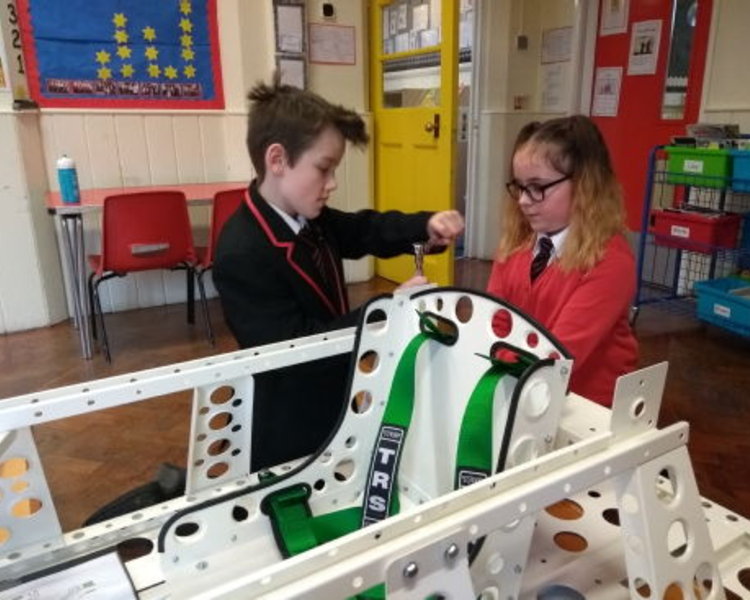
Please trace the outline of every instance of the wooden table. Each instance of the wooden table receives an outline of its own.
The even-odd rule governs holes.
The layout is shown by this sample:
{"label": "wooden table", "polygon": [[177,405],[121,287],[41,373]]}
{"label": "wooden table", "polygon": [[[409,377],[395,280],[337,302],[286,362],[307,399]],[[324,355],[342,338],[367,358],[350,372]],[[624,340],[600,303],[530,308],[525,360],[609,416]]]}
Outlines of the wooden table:
{"label": "wooden table", "polygon": [[210,204],[215,194],[220,191],[247,187],[248,181],[193,184],[178,184],[101,188],[81,190],[81,202],[77,204],[64,204],[58,191],[47,192],[46,201],[47,211],[59,221],[62,238],[63,252],[68,270],[64,275],[66,290],[73,306],[73,314],[74,324],[79,332],[82,356],[87,359],[92,358],[92,347],[89,320],[90,308],[88,304],[86,254],[84,242],[83,215],[103,208],[105,198],[111,195],[152,191],[180,191],[184,193],[189,204],[196,206]]}

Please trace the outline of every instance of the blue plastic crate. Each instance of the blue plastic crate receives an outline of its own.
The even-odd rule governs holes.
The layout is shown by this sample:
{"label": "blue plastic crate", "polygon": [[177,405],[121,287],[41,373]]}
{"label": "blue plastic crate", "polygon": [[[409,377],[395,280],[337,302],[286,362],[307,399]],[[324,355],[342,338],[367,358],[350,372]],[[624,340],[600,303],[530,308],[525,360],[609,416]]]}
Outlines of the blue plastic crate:
{"label": "blue plastic crate", "polygon": [[750,150],[735,150],[731,150],[732,162],[732,190],[739,192],[750,192]]}
{"label": "blue plastic crate", "polygon": [[750,336],[750,280],[737,277],[726,278],[695,282],[694,287],[698,300],[698,318],[745,336]]}

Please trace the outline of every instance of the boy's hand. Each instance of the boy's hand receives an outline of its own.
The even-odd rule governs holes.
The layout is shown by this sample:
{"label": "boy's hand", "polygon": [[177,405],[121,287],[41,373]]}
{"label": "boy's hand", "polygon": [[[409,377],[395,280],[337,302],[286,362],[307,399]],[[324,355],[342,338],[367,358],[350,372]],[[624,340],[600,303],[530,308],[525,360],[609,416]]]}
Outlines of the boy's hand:
{"label": "boy's hand", "polygon": [[436,213],[429,219],[427,226],[427,230],[429,237],[428,245],[432,246],[446,246],[455,240],[455,238],[463,232],[464,228],[464,220],[461,214],[455,210],[449,210]]}
{"label": "boy's hand", "polygon": [[419,286],[428,284],[429,283],[426,277],[421,275],[416,275],[401,284],[395,291],[397,291]]}

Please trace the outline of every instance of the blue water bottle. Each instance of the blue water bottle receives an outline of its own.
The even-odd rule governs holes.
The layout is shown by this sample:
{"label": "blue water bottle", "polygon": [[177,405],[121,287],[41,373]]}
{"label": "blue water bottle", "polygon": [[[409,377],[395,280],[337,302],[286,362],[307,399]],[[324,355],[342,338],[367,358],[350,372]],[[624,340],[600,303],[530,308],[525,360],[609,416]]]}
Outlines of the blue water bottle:
{"label": "blue water bottle", "polygon": [[58,159],[56,164],[61,197],[64,204],[76,204],[80,203],[80,193],[76,169],[74,160],[64,155]]}

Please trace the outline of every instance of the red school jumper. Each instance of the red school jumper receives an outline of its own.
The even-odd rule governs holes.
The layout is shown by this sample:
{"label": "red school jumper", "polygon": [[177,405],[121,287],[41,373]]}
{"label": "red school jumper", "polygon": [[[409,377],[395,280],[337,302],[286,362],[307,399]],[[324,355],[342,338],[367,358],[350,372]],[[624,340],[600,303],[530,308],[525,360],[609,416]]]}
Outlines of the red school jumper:
{"label": "red school jumper", "polygon": [[488,292],[514,305],[536,320],[548,330],[568,349],[575,361],[570,383],[570,390],[605,406],[611,406],[615,383],[618,377],[635,369],[637,362],[637,343],[628,321],[629,310],[635,291],[635,261],[631,250],[623,235],[616,235],[607,243],[603,258],[589,271],[576,270],[563,272],[555,260],[532,283],[530,277],[532,247],[517,251],[503,262],[494,261],[487,288]]}

